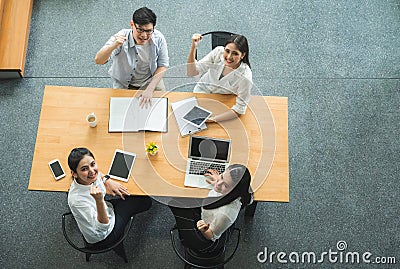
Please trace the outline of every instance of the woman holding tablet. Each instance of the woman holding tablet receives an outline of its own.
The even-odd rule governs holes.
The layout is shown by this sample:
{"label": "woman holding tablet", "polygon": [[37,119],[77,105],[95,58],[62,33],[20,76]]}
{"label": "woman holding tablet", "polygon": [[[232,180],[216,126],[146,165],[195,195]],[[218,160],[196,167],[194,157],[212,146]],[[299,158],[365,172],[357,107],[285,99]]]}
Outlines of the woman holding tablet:
{"label": "woman holding tablet", "polygon": [[[81,232],[88,243],[95,247],[107,247],[120,238],[126,225],[129,221],[131,216],[149,209],[152,203],[150,198],[146,196],[129,196],[128,190],[120,184],[110,179],[108,175],[102,176],[99,170],[93,154],[87,148],[74,148],[68,156],[68,163],[73,179],[68,196],[68,204]],[[114,199],[109,202],[104,200],[106,189],[113,195],[118,195],[122,199]]]}
{"label": "woman holding tablet", "polygon": [[236,104],[229,110],[223,113],[210,117],[207,122],[218,122],[232,119],[238,117],[246,112],[247,106],[250,100],[250,93],[253,85],[252,78],[252,72],[250,68],[249,57],[249,49],[246,37],[241,35],[233,35],[226,42],[225,47],[219,46],[214,49],[200,61],[196,61],[195,56],[197,47],[202,38],[201,34],[194,34],[192,37],[192,43],[188,58],[187,73],[188,76],[193,76],[202,75],[194,88],[194,92],[203,93],[236,94]]}
{"label": "woman holding tablet", "polygon": [[191,229],[191,233],[186,233],[186,238],[181,238],[184,245],[193,250],[205,253],[212,251],[219,251],[224,245],[227,239],[225,233],[232,225],[235,222],[240,210],[252,202],[252,190],[250,186],[251,176],[249,170],[244,166],[240,164],[233,164],[228,167],[224,173],[220,174],[215,170],[210,170],[204,175],[208,177],[207,182],[215,187],[210,192],[207,200],[208,204],[200,208],[182,208],[170,206],[176,220],[178,229],[187,231]]}

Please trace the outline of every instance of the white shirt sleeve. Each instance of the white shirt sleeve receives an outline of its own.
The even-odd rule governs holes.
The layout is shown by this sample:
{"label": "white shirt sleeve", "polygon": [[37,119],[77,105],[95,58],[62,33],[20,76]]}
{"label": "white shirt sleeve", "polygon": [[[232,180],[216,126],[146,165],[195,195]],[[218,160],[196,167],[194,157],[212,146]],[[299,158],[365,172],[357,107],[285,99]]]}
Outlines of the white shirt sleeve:
{"label": "white shirt sleeve", "polygon": [[83,205],[75,207],[73,211],[74,215],[82,234],[86,235],[85,237],[89,243],[95,241],[99,241],[107,237],[110,232],[111,224],[115,224],[109,219],[113,218],[113,213],[109,212],[113,209],[106,203],[106,209],[109,220],[108,224],[100,223],[97,218],[97,211],[92,207],[88,207]]}
{"label": "white shirt sleeve", "polygon": [[197,61],[196,62],[196,68],[197,70],[200,74],[201,75],[205,73],[215,64],[216,64],[222,60],[220,58],[221,54],[221,50],[222,52],[224,48],[222,47],[216,47],[204,57],[201,60]]}
{"label": "white shirt sleeve", "polygon": [[241,76],[237,79],[239,80],[237,92],[236,103],[232,108],[235,111],[240,114],[245,114],[246,112],[247,107],[250,101],[251,95],[251,90],[253,86],[252,77],[252,73],[250,69],[246,64],[242,64],[245,69],[244,73],[242,74],[236,74],[237,76]]}
{"label": "white shirt sleeve", "polygon": [[213,234],[212,241],[214,241],[221,237],[222,234],[233,224],[235,220],[232,221],[227,215],[223,214],[218,214],[210,224],[210,229],[212,230]]}
{"label": "white shirt sleeve", "polygon": [[238,215],[241,208],[241,204],[240,198],[238,198],[229,204],[213,209],[202,209],[202,219],[206,222],[204,223],[210,224],[210,228],[213,232],[213,236],[211,240],[214,241],[220,238],[223,233],[236,221]]}
{"label": "white shirt sleeve", "polygon": [[[97,209],[95,200],[90,194],[90,185],[83,185],[79,184],[74,180],[71,185],[68,197],[68,203],[80,230],[88,243],[95,243],[104,239],[110,234],[114,227],[115,221],[114,209],[111,203],[104,201],[106,204],[106,210],[109,221],[107,224],[100,223],[97,218]],[[105,194],[105,187],[99,173],[96,184]]]}

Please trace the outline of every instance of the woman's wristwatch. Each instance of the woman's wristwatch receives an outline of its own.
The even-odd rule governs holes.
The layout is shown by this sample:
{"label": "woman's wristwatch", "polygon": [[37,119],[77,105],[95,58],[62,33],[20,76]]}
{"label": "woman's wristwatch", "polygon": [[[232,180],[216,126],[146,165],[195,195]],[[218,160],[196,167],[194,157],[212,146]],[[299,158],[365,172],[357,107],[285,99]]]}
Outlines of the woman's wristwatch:
{"label": "woman's wristwatch", "polygon": [[111,177],[108,175],[104,175],[103,179],[103,183],[104,183]]}

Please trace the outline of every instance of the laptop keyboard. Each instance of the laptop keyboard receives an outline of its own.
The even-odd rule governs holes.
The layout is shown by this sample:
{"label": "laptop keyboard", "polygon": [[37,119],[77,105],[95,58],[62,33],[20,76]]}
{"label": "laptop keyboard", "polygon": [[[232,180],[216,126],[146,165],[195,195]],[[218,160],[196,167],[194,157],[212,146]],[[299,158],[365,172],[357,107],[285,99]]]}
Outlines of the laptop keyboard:
{"label": "laptop keyboard", "polygon": [[214,169],[218,171],[219,173],[223,173],[225,170],[225,164],[219,163],[214,163],[201,161],[191,160],[190,163],[189,174],[196,175],[203,175],[210,169]]}

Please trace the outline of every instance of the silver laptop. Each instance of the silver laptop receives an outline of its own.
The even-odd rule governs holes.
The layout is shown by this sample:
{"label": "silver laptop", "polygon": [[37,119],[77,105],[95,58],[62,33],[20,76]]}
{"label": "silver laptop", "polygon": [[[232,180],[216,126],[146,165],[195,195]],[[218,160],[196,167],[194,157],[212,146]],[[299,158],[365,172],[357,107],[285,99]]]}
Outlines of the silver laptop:
{"label": "silver laptop", "polygon": [[190,141],[184,186],[213,189],[212,185],[207,183],[204,174],[208,169],[215,169],[222,173],[228,167],[231,148],[231,140],[197,136],[191,136]]}

